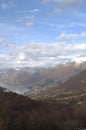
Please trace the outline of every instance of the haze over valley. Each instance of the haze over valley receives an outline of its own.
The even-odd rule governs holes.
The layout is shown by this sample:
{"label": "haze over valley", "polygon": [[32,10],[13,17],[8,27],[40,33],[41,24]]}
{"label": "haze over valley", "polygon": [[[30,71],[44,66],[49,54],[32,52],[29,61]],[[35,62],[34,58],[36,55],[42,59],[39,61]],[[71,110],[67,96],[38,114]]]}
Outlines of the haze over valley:
{"label": "haze over valley", "polygon": [[56,86],[58,86],[63,83],[71,77],[72,77],[77,74],[85,70],[86,66],[86,63],[84,62],[80,63],[82,64],[78,64],[74,62],[72,63],[62,64],[54,67],[44,68],[14,68],[10,69],[12,68],[5,70],[7,69],[2,70],[0,78],[0,86],[1,86],[8,89],[10,91],[16,92],[22,94],[24,94],[26,92],[31,92],[38,91],[48,88]]}

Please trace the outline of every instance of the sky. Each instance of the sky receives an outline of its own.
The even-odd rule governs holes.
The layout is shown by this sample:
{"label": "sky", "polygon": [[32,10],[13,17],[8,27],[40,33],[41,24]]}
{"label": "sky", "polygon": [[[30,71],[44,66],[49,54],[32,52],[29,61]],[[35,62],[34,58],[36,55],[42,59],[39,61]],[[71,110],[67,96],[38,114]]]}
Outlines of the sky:
{"label": "sky", "polygon": [[86,61],[86,1],[84,0],[33,0],[35,1],[27,0],[0,0],[0,66],[1,68],[10,67],[45,67],[54,66],[58,64],[63,64],[71,61],[71,62],[75,61],[78,63],[82,63],[80,62]]}

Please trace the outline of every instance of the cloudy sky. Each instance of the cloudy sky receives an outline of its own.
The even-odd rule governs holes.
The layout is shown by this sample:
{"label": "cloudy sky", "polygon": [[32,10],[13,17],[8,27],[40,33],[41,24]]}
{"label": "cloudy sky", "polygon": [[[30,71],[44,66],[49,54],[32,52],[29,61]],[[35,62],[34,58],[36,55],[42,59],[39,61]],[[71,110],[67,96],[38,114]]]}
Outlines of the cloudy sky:
{"label": "cloudy sky", "polygon": [[33,0],[35,1],[29,0],[0,0],[0,67],[26,67],[24,66],[33,67],[37,67],[37,66],[41,67],[52,66],[56,65],[60,63],[65,63],[71,61],[75,61],[79,63],[83,61],[86,61],[86,1],[84,0]]}

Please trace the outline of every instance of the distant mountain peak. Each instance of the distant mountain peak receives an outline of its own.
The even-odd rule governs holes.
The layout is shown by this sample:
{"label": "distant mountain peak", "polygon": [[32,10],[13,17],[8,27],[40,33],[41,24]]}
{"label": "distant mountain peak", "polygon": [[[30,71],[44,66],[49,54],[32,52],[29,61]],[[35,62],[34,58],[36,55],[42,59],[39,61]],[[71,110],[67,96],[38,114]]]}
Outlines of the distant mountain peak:
{"label": "distant mountain peak", "polygon": [[78,66],[78,64],[82,64],[82,63],[86,62],[86,59],[81,57],[82,58],[78,57],[76,57],[72,59],[71,62],[75,62]]}

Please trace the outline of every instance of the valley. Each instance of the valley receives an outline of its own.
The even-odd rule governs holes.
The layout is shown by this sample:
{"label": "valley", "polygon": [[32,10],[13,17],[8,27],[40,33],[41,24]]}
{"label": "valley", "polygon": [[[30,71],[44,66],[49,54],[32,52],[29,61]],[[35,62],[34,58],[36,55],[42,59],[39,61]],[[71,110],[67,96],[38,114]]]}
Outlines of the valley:
{"label": "valley", "polygon": [[11,91],[16,92],[21,94],[21,93],[23,94],[27,92],[34,93],[36,91],[46,90],[46,88],[51,88],[56,86],[56,87],[63,83],[71,77],[85,70],[86,66],[85,62],[81,63],[82,64],[78,64],[74,62],[72,63],[68,63],[63,65],[63,64],[58,66],[46,68],[37,68],[39,69],[35,68],[16,68],[8,69],[8,71],[3,71],[3,75],[2,73],[0,80],[0,84],[1,86],[6,88],[10,90]]}
{"label": "valley", "polygon": [[37,70],[31,69],[31,70],[27,68],[28,69],[21,68],[23,69],[10,69],[6,71],[2,71],[0,77],[0,85],[1,83],[0,92],[0,130],[53,130],[75,130],[79,129],[81,130],[86,129],[86,115],[85,117],[86,109],[86,68],[85,63],[84,63],[77,65],[74,63],[69,63],[67,64],[44,69],[35,69]]}

